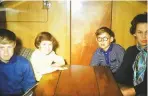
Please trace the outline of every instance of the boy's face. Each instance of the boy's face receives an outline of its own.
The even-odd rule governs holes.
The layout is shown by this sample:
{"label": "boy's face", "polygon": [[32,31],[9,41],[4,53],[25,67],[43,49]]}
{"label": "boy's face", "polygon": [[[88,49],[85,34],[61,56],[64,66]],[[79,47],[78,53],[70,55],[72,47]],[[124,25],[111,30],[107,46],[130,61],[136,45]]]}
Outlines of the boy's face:
{"label": "boy's face", "polygon": [[101,33],[101,34],[97,36],[97,40],[99,47],[100,48],[104,50],[105,51],[107,51],[110,46],[111,42],[113,41],[113,37],[109,37],[111,36],[107,33],[105,32],[103,33]]}
{"label": "boy's face", "polygon": [[145,47],[147,44],[148,35],[147,32],[147,23],[139,23],[138,25],[137,23],[136,30],[134,36],[135,36],[137,41],[141,46],[141,47]]}
{"label": "boy's face", "polygon": [[14,43],[4,44],[0,44],[0,59],[1,61],[6,63],[9,62],[10,58],[13,56],[14,52],[14,50],[16,43],[12,42]]}
{"label": "boy's face", "polygon": [[39,44],[39,48],[42,53],[47,55],[51,53],[53,49],[53,45],[51,41],[41,41],[40,46]]}

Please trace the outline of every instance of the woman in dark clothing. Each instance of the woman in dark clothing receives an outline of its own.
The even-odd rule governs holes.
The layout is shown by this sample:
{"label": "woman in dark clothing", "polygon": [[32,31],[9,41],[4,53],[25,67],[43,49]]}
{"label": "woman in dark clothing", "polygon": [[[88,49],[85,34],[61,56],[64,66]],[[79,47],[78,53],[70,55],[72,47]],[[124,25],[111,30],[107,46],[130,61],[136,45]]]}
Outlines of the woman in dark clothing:
{"label": "woman in dark clothing", "polygon": [[116,72],[115,77],[116,81],[121,84],[124,84],[121,88],[123,95],[132,96],[134,95],[139,96],[146,96],[147,94],[147,37],[148,39],[147,30],[147,13],[143,13],[145,14],[140,14],[135,17],[132,21],[131,24],[132,25],[130,29],[130,33],[134,36],[137,42],[137,44],[128,48],[125,53],[124,57],[123,62],[120,67],[118,71]]}

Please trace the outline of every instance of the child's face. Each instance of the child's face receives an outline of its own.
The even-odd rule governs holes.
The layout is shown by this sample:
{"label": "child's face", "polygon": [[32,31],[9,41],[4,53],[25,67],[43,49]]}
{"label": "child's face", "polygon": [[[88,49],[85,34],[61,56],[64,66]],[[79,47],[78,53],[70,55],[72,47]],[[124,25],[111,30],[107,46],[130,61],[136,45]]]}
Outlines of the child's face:
{"label": "child's face", "polygon": [[45,54],[48,55],[46,54],[50,54],[50,51],[51,53],[53,49],[53,45],[51,41],[41,41],[41,42],[39,46],[40,51]]}
{"label": "child's face", "polygon": [[105,51],[107,51],[110,46],[111,42],[113,41],[113,37],[111,37],[108,33],[104,32],[105,33],[101,33],[101,34],[97,36],[97,40],[99,47],[100,48],[101,48]]}
{"label": "child's face", "polygon": [[6,44],[0,44],[0,59],[1,61],[6,63],[9,62],[10,58],[12,57],[14,53],[14,49],[16,44],[13,42],[14,43]]}

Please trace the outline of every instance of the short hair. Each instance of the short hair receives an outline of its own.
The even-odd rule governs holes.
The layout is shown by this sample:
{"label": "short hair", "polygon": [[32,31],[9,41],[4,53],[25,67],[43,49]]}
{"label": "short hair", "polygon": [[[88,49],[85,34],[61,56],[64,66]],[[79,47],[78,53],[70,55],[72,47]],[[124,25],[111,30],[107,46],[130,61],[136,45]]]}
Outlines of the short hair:
{"label": "short hair", "polygon": [[9,44],[13,42],[16,43],[16,35],[11,31],[7,29],[0,29],[0,44]]}
{"label": "short hair", "polygon": [[144,12],[146,13],[136,15],[131,22],[130,32],[132,35],[135,34],[136,29],[137,25],[137,24],[142,23],[147,23],[147,12]]}
{"label": "short hair", "polygon": [[113,31],[109,28],[107,27],[102,27],[98,29],[97,30],[95,34],[97,38],[98,35],[101,35],[103,33],[107,33],[112,37],[114,38],[113,42],[115,42],[115,35]]}
{"label": "short hair", "polygon": [[58,47],[58,43],[56,39],[48,32],[43,32],[39,33],[35,39],[35,43],[34,43],[36,48],[39,48],[39,46],[42,40],[43,41],[51,41],[53,45],[53,50],[54,50]]}

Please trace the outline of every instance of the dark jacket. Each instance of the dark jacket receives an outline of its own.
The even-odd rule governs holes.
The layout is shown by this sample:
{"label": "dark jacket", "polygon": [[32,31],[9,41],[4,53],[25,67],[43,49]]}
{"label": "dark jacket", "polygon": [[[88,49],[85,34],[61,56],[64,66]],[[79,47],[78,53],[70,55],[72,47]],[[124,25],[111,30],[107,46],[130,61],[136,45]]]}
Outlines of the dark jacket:
{"label": "dark jacket", "polygon": [[[118,70],[117,71],[115,75],[114,73],[115,78],[118,83],[123,84],[129,86],[133,86],[133,72],[134,72],[132,67],[134,62],[137,55],[140,51],[137,49],[136,45],[134,46],[132,46],[127,49],[124,56],[123,61],[123,62]],[[145,74],[144,81],[138,85],[136,86],[134,86],[136,93],[136,95],[141,94],[145,94],[146,96],[147,92],[147,71],[146,69]]]}

